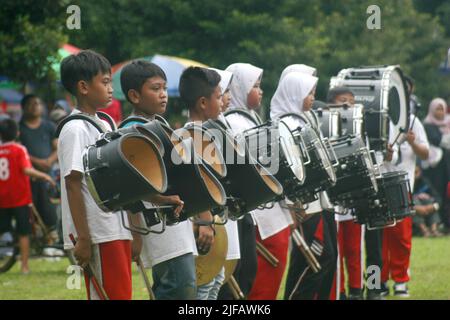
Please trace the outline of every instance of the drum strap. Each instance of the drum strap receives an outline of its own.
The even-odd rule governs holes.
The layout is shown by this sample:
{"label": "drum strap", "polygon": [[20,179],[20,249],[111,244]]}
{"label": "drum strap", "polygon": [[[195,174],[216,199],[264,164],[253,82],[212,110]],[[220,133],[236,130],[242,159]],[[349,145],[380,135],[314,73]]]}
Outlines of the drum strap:
{"label": "drum strap", "polygon": [[143,117],[137,116],[131,116],[127,118],[120,123],[119,128],[121,128],[125,127],[128,123],[133,122],[143,123],[144,124],[149,122],[149,120]]}
{"label": "drum strap", "polygon": [[96,113],[99,118],[107,122],[111,127],[113,131],[116,131],[117,129],[116,123],[110,115],[106,113],[101,111],[97,111]]}
{"label": "drum strap", "polygon": [[96,128],[100,133],[104,133],[108,131],[104,124],[99,121],[94,117],[90,115],[88,115],[84,113],[79,113],[77,114],[69,115],[61,121],[57,127],[55,135],[57,139],[58,138],[64,125],[73,120],[84,120],[88,122]]}

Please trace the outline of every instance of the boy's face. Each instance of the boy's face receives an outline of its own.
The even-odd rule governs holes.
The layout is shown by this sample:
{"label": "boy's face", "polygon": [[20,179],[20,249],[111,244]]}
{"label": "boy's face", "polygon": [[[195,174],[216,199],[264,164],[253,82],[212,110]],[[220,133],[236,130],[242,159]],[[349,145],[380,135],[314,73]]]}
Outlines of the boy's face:
{"label": "boy's face", "polygon": [[81,85],[79,92],[88,99],[91,106],[97,109],[106,107],[112,100],[112,95],[113,91],[111,74],[109,73],[105,74],[99,73],[84,85]]}
{"label": "boy's face", "polygon": [[222,110],[222,97],[221,90],[219,86],[217,86],[209,98],[201,98],[201,106],[203,114],[205,119],[211,119],[216,120]]}
{"label": "boy's face", "polygon": [[350,93],[339,94],[334,100],[334,103],[337,104],[346,104],[352,106],[356,103],[355,102],[354,95]]}
{"label": "boy's face", "polygon": [[41,116],[42,114],[43,107],[42,105],[42,101],[37,97],[33,97],[35,98],[30,99],[24,109],[24,114],[29,117],[36,118]]}
{"label": "boy's face", "polygon": [[145,113],[149,115],[154,115],[156,114],[161,115],[165,113],[167,107],[168,99],[166,81],[162,78],[158,76],[147,79],[142,86],[140,93],[136,92],[130,96],[131,100],[136,107]]}
{"label": "boy's face", "polygon": [[316,88],[314,87],[310,92],[307,97],[303,100],[303,111],[310,111],[315,100],[315,94]]}
{"label": "boy's face", "polygon": [[247,98],[247,105],[249,109],[255,109],[259,107],[261,103],[263,95],[263,92],[260,87],[261,82],[262,81],[258,80],[250,91]]}

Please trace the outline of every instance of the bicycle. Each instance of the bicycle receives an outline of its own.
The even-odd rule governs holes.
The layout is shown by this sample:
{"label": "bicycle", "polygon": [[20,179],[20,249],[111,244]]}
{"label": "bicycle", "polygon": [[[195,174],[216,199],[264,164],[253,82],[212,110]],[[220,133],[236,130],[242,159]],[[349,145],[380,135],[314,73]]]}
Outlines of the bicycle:
{"label": "bicycle", "polygon": [[[55,242],[58,237],[57,235],[55,236],[56,231],[49,231],[45,225],[39,213],[32,203],[30,207],[31,214],[32,232],[30,236],[30,258],[38,256],[47,257],[55,257],[52,255],[46,255],[44,249],[49,248],[63,250],[63,245]],[[20,253],[17,234],[13,231],[0,234],[0,273],[4,273],[10,270],[14,266],[17,261],[17,257]],[[64,251],[64,255],[69,259],[71,265],[76,265],[76,261],[71,250],[69,251]],[[13,221],[13,230],[15,230],[15,226]]]}

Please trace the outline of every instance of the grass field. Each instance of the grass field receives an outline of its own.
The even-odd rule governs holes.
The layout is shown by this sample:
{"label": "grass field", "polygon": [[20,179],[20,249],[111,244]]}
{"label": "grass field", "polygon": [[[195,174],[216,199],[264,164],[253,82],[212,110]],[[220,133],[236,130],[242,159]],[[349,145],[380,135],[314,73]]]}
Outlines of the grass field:
{"label": "grass field", "polygon": [[[66,288],[66,282],[69,276],[66,272],[69,262],[65,258],[58,261],[51,261],[43,259],[33,259],[30,263],[31,273],[27,275],[21,275],[18,262],[9,272],[0,275],[0,300],[9,299],[15,300],[22,299],[68,300],[73,299],[86,299],[85,290],[83,281],[80,289],[70,290]],[[450,237],[432,239],[414,238],[411,264],[410,299],[427,300],[431,299],[450,300]],[[134,264],[133,267],[133,299],[138,300],[148,299],[148,295],[143,281]]]}

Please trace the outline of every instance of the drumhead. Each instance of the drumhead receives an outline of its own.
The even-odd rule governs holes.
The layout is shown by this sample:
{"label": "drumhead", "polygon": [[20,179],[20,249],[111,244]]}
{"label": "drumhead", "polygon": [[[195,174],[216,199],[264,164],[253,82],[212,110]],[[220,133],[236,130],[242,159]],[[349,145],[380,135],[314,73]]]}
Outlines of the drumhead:
{"label": "drumhead", "polygon": [[282,121],[278,121],[278,127],[279,135],[281,150],[284,154],[287,161],[290,166],[290,168],[296,178],[302,183],[304,182],[305,178],[305,174],[301,151],[299,145],[295,142],[295,138],[287,125]]}
{"label": "drumhead", "polygon": [[388,109],[388,113],[395,136],[402,130],[406,130],[409,125],[409,98],[406,90],[403,76],[399,68],[389,67],[383,76],[382,85],[382,93],[381,100],[382,106]]}
{"label": "drumhead", "polygon": [[[320,137],[314,129],[313,131],[317,136],[313,142],[315,150],[317,151],[321,160],[323,168],[325,169],[331,181],[335,183],[337,180],[336,174],[331,162],[328,152]],[[310,127],[311,129],[311,125],[308,120],[304,116],[297,114],[292,113],[288,113],[280,116],[280,121],[283,121],[291,131],[295,131],[299,128]]]}

